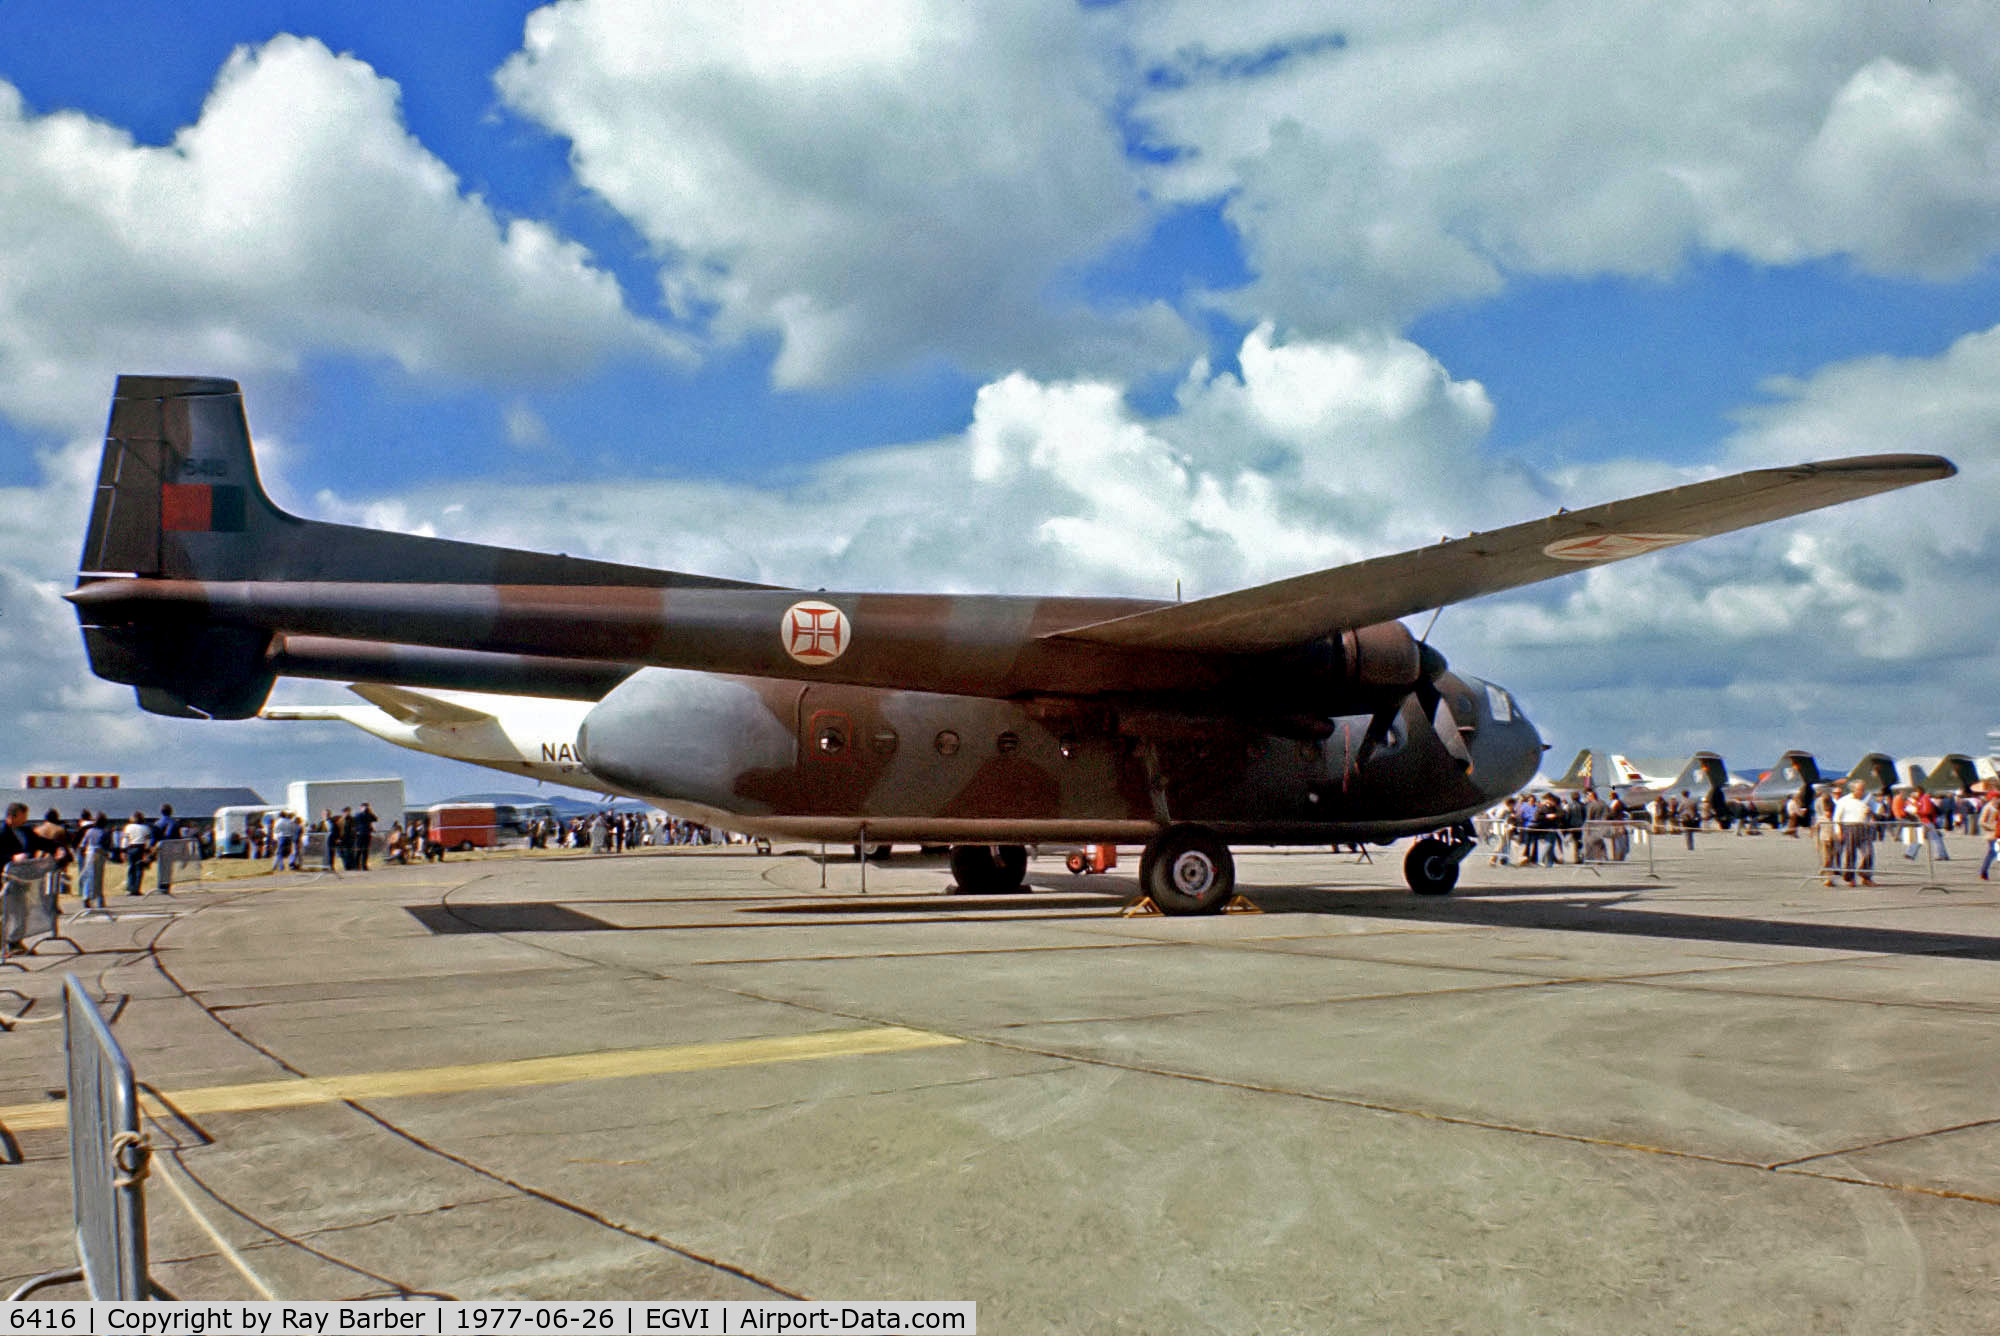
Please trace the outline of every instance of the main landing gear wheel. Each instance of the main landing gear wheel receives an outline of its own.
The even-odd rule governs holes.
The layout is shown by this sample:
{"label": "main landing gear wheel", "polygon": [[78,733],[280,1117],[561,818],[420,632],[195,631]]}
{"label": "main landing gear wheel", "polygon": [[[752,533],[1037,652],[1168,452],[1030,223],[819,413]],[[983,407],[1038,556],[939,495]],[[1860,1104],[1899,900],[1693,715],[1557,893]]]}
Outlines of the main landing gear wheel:
{"label": "main landing gear wheel", "polygon": [[960,894],[987,895],[1023,892],[1027,865],[1027,849],[1020,845],[961,845],[951,847],[950,866]]}
{"label": "main landing gear wheel", "polygon": [[1142,856],[1140,885],[1165,915],[1190,915],[1220,912],[1234,894],[1234,860],[1227,845],[1213,831],[1197,826],[1175,826],[1155,837]]}
{"label": "main landing gear wheel", "polygon": [[1420,895],[1446,895],[1452,892],[1458,878],[1461,861],[1457,851],[1445,841],[1432,837],[1417,840],[1406,855],[1404,869],[1406,880],[1412,891]]}

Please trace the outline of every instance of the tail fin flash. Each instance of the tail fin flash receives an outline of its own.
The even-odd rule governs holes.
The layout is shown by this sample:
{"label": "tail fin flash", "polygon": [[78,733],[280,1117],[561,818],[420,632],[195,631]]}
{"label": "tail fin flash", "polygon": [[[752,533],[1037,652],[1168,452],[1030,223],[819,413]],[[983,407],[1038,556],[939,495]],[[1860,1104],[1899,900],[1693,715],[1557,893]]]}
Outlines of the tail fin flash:
{"label": "tail fin flash", "polygon": [[221,378],[127,376],[118,378],[80,571],[83,576],[111,574],[189,578],[247,578],[246,557],[258,535],[291,519],[272,505],[258,480],[238,384]]}

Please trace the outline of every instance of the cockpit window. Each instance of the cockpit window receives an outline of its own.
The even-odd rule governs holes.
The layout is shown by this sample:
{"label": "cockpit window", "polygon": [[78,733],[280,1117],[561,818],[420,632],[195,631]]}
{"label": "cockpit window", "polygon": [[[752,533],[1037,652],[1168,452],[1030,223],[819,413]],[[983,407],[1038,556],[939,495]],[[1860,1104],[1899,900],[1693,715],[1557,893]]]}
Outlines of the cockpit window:
{"label": "cockpit window", "polygon": [[1511,722],[1513,714],[1512,703],[1507,693],[1502,689],[1489,683],[1485,686],[1491,716],[1496,722],[1503,723]]}

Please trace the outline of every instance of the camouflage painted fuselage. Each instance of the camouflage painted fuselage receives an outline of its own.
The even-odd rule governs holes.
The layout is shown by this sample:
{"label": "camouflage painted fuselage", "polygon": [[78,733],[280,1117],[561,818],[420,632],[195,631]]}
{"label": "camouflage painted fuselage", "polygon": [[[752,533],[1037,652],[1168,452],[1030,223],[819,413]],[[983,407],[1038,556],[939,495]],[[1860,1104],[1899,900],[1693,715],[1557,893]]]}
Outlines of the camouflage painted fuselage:
{"label": "camouflage painted fuselage", "polygon": [[763,834],[836,841],[999,842],[1107,839],[1142,841],[1172,823],[1198,822],[1239,843],[1381,839],[1439,828],[1478,812],[1528,781],[1542,752],[1539,736],[1503,690],[1451,674],[1445,683],[1475,762],[1469,773],[1445,753],[1419,709],[1402,710],[1389,741],[1355,764],[1368,716],[1333,718],[1326,737],[1277,736],[1236,720],[1074,701],[1015,702],[981,697],[794,682],[653,668],[635,673],[588,714],[578,740],[589,770],[618,787],[683,812]]}

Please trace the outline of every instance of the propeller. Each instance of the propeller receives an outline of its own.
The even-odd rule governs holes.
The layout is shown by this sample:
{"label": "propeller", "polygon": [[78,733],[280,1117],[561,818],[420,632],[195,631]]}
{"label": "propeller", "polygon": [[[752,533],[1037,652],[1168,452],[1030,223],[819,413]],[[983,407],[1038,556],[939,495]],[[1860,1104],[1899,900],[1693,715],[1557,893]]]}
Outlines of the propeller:
{"label": "propeller", "polygon": [[1407,691],[1384,702],[1373,715],[1357,749],[1353,763],[1356,770],[1364,766],[1374,752],[1387,741],[1390,732],[1408,700],[1414,698],[1446,752],[1468,773],[1473,768],[1473,759],[1464,739],[1464,732],[1443,693],[1438,689],[1437,678],[1448,670],[1448,661],[1425,641],[1418,644],[1418,669],[1416,678]]}

